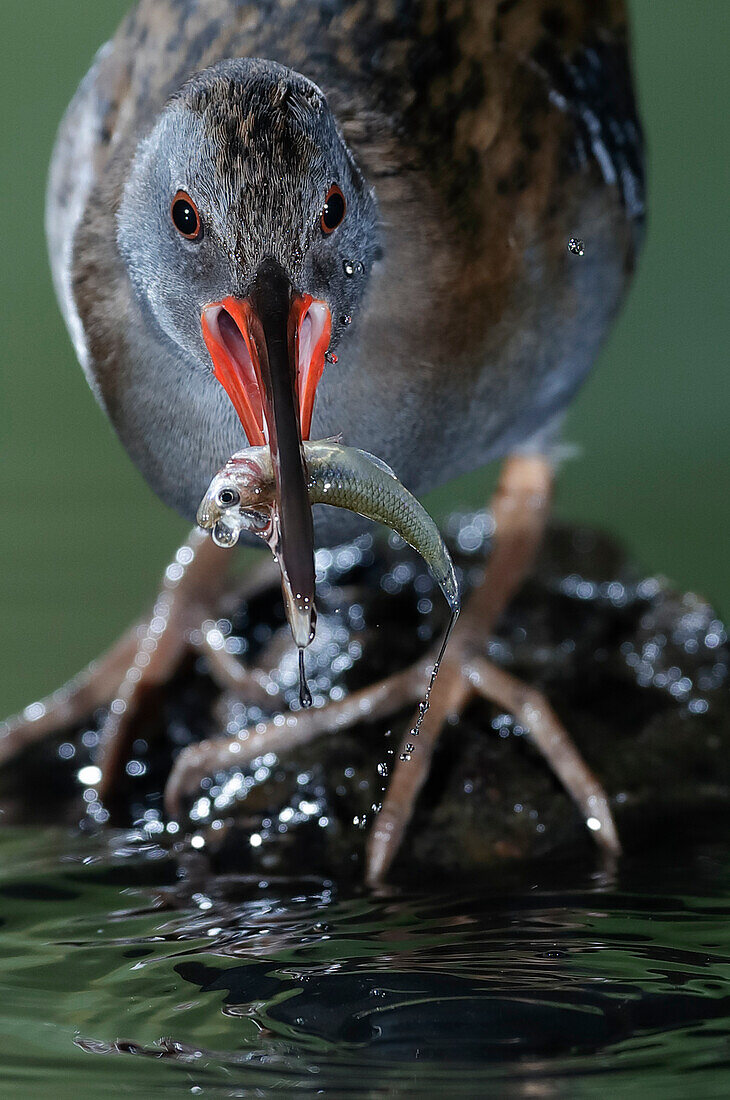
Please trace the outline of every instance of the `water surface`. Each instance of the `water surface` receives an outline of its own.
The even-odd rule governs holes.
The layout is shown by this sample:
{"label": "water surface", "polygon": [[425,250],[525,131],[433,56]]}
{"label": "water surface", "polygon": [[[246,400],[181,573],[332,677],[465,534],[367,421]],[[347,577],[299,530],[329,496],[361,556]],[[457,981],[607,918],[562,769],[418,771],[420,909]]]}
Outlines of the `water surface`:
{"label": "water surface", "polygon": [[184,1093],[222,1096],[335,1094],[353,1096],[413,1095],[598,1096],[612,1090],[623,1096],[722,1096],[730,1090],[730,921],[730,830],[712,824],[709,835],[687,849],[626,860],[617,872],[546,862],[539,867],[495,871],[480,882],[422,892],[415,889],[372,896],[320,880],[207,879],[168,850],[132,833],[86,835],[64,830],[7,829],[0,834],[2,957],[0,964],[0,1050],[5,1088],[14,1095],[78,1095]]}

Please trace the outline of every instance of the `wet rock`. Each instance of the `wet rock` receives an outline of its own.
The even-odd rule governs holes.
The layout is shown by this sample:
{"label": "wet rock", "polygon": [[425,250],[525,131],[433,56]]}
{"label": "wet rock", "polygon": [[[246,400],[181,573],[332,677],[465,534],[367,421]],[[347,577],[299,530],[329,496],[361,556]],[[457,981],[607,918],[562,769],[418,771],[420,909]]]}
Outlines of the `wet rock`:
{"label": "wet rock", "polygon": [[[549,533],[534,577],[527,583],[484,648],[490,659],[543,692],[608,792],[625,848],[671,840],[730,799],[730,712],[727,633],[713,610],[698,596],[676,593],[661,579],[641,576],[613,540],[590,530],[555,527]],[[322,874],[340,878],[361,875],[365,839],[413,717],[411,707],[386,722],[362,724],[289,753],[265,753],[249,766],[205,778],[183,825],[165,821],[160,795],[174,756],[189,743],[221,733],[235,734],[298,707],[298,671],[278,592],[273,587],[207,625],[219,645],[268,671],[264,700],[235,700],[215,688],[203,659],[191,663],[141,714],[133,754],[114,807],[101,807],[90,783],[81,791],[78,777],[92,761],[101,715],[54,747],[36,751],[5,775],[5,813],[26,817],[43,803],[47,819],[77,817],[82,794],[86,828],[113,819],[179,847],[183,872],[194,877],[209,872],[261,875]],[[594,847],[582,818],[530,742],[529,732],[492,705],[477,701],[444,734],[393,875],[463,875],[504,862]],[[315,705],[325,704],[413,662],[439,639],[448,615],[438,591],[418,559],[397,540],[379,544],[367,536],[338,549],[317,552],[320,621],[317,640],[307,658]],[[490,539],[488,515],[453,516],[447,530],[466,589],[478,581]]]}

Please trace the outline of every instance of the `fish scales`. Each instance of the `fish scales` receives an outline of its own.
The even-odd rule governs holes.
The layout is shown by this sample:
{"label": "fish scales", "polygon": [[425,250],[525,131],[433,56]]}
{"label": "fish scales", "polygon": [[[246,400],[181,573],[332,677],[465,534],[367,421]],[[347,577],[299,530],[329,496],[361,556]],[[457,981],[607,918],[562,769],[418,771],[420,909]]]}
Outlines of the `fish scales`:
{"label": "fish scales", "polygon": [[[377,457],[359,449],[347,447],[337,442],[325,440],[303,443],[309,477],[308,490],[310,502],[345,508],[391,528],[423,557],[442,591],[452,612],[458,612],[460,601],[459,587],[452,560],[436,524],[423,506],[402,484],[391,469]],[[233,456],[212,481],[198,511],[199,525],[214,531],[222,525],[227,535],[226,545],[232,545],[244,523],[246,511],[270,506],[274,501],[274,479],[270,453],[267,447],[253,447],[240,452]],[[234,499],[235,503],[221,504],[224,499]],[[236,498],[225,498],[232,490]]]}
{"label": "fish scales", "polygon": [[436,524],[426,510],[414,496],[410,494],[390,470],[366,452],[338,446],[330,458],[326,453],[310,454],[305,443],[305,454],[310,475],[309,497],[312,503],[323,503],[345,508],[391,528],[420,553],[429,565],[453,610],[459,592],[452,562],[443,552],[443,540]]}

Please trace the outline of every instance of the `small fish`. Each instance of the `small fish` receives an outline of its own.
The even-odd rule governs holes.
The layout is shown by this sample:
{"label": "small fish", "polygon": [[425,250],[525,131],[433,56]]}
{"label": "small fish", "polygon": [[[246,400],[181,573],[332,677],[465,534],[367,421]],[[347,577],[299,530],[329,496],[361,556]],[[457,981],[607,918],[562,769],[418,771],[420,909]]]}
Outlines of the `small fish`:
{"label": "small fish", "polygon": [[[459,587],[451,557],[436,524],[420,503],[400,482],[391,468],[373,454],[329,440],[303,442],[304,453],[309,476],[308,493],[311,504],[322,503],[344,508],[390,527],[422,556],[440,587],[455,617],[460,607]],[[234,455],[212,480],[198,510],[197,518],[200,526],[211,531],[214,541],[220,546],[234,546],[242,529],[257,534],[274,547],[275,534],[272,530],[270,507],[275,501],[275,486],[272,459],[267,446],[249,448]]]}

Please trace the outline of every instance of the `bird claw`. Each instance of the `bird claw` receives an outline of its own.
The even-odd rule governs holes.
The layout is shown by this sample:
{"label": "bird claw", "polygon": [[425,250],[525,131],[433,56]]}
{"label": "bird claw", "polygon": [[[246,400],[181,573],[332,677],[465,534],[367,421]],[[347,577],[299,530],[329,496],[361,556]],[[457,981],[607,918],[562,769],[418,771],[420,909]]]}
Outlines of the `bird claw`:
{"label": "bird claw", "polygon": [[[374,820],[366,846],[366,880],[371,887],[381,886],[403,841],[420,792],[429,775],[433,753],[445,723],[462,712],[476,694],[514,715],[580,810],[599,848],[614,856],[620,854],[620,844],[605,791],[579,753],[546,699],[537,691],[474,652],[470,638],[456,637],[440,672],[415,745],[413,727],[405,736],[382,808]],[[183,817],[186,802],[195,798],[205,777],[232,767],[243,768],[267,752],[282,757],[323,736],[340,733],[364,720],[381,720],[423,697],[433,662],[424,659],[394,675],[315,710],[289,713],[284,724],[274,720],[229,737],[213,738],[185,748],[176,759],[165,788],[165,807],[172,817]]]}
{"label": "bird claw", "polygon": [[366,853],[366,880],[371,887],[381,885],[399,850],[415,808],[418,795],[429,775],[432,757],[444,723],[461,713],[475,695],[496,704],[520,722],[554,774],[580,811],[593,838],[601,850],[615,857],[622,851],[606,792],[581,755],[544,696],[483,657],[457,637],[434,688],[430,708],[423,721],[416,746],[412,744],[413,730],[404,737],[394,773],[381,809],[368,838]]}
{"label": "bird claw", "polygon": [[246,729],[234,736],[204,740],[183,750],[176,759],[165,788],[165,806],[172,816],[181,816],[185,799],[196,794],[204,777],[231,767],[244,767],[259,756],[269,752],[285,754],[324,735],[338,733],[364,720],[372,721],[385,717],[406,705],[414,703],[423,692],[428,681],[431,663],[423,661],[359,691],[353,692],[340,701],[332,702],[323,707],[289,714],[284,726],[273,720],[253,730]]}

